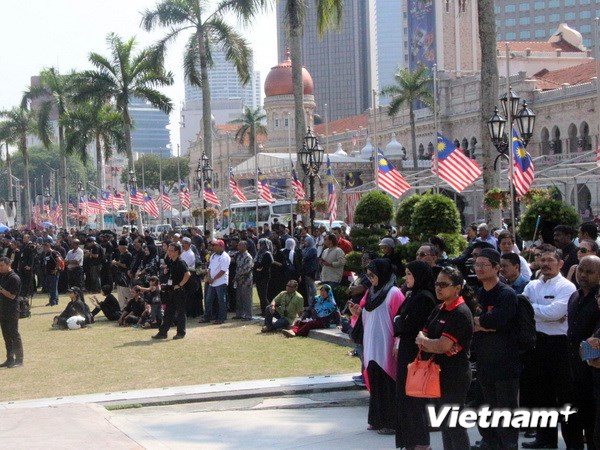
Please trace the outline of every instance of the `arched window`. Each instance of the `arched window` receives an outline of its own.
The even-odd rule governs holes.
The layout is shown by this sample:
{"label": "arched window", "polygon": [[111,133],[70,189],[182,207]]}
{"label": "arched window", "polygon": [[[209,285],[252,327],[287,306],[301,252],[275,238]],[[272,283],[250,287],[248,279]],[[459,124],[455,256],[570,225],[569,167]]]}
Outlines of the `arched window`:
{"label": "arched window", "polygon": [[432,142],[429,142],[427,152],[426,159],[427,159],[431,160],[434,154],[434,146]]}
{"label": "arched window", "polygon": [[569,150],[570,153],[574,153],[578,151],[581,151],[578,144],[577,128],[575,124],[571,123],[568,128]]}
{"label": "arched window", "polygon": [[423,159],[424,157],[424,148],[423,144],[419,144],[418,151],[418,159]]}
{"label": "arched window", "polygon": [[591,138],[589,134],[589,124],[585,121],[581,123],[579,130],[579,139],[578,144],[582,151],[591,151],[592,145]]}
{"label": "arched window", "polygon": [[550,154],[550,137],[549,139],[550,134],[547,128],[546,127],[542,128],[540,135],[541,149],[541,151],[542,155],[546,155]]}
{"label": "arched window", "polygon": [[562,154],[563,151],[561,138],[561,134],[560,130],[558,126],[554,126],[552,130],[550,146],[551,146],[552,154]]}

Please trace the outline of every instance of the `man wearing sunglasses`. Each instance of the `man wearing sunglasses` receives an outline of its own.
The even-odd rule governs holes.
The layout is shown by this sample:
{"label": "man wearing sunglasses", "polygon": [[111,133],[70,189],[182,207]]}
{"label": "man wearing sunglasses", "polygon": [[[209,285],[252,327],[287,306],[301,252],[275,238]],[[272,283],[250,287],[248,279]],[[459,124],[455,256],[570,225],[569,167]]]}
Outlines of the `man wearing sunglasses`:
{"label": "man wearing sunglasses", "polygon": [[565,225],[559,225],[554,228],[553,233],[554,245],[562,251],[562,259],[564,263],[561,269],[561,272],[563,276],[567,275],[571,266],[575,265],[578,261],[577,252],[577,247],[574,243],[573,240],[575,236],[575,231],[572,227]]}

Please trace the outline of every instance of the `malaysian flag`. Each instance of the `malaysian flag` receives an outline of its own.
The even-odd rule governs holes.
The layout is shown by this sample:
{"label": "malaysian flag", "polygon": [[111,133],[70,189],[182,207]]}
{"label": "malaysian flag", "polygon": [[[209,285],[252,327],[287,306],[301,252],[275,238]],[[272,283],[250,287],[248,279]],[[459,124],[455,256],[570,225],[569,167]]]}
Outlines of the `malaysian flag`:
{"label": "malaysian flag", "polygon": [[130,191],[130,201],[131,205],[136,205],[142,207],[144,206],[144,201],[143,194],[136,189],[137,188],[132,188]]}
{"label": "malaysian flag", "polygon": [[[482,173],[481,169],[477,163],[472,159],[468,157],[451,141],[437,132],[437,141],[438,175],[458,192],[460,192],[475,181]],[[435,163],[432,167],[432,172],[436,174]]]}
{"label": "malaysian flag", "polygon": [[233,195],[241,202],[247,202],[247,198],[235,180],[234,177],[232,168],[230,168],[230,176],[229,183],[232,195]]}
{"label": "malaysian flag", "polygon": [[62,215],[62,205],[59,203],[54,206],[50,213],[50,216],[51,222],[58,226],[58,227],[62,227],[63,226]]}
{"label": "malaysian flag", "polygon": [[32,219],[34,223],[41,223],[41,218],[40,207],[37,205],[33,205],[32,208]]}
{"label": "malaysian flag", "polygon": [[172,208],[172,203],[169,195],[165,188],[164,183],[162,187],[162,192],[159,196],[158,198],[158,202],[162,207],[163,209],[167,209],[171,210]]}
{"label": "malaysian flag", "polygon": [[410,186],[400,173],[391,163],[387,161],[382,151],[378,148],[377,152],[378,158],[378,169],[377,184],[379,188],[396,198],[400,198],[400,196],[410,189]]}
{"label": "malaysian flag", "polygon": [[103,208],[94,194],[89,194],[88,197],[88,207],[89,211],[93,214],[99,214],[103,212]]}
{"label": "malaysian flag", "polygon": [[182,208],[189,209],[191,205],[191,198],[189,190],[186,186],[186,184],[182,182],[180,182],[179,189],[179,196],[181,203]]}
{"label": "malaysian flag", "polygon": [[299,200],[304,199],[306,195],[305,190],[302,183],[297,177],[297,176],[293,163],[291,163],[291,172],[292,180],[291,178],[292,188],[294,192],[295,199]]}
{"label": "malaysian flag", "polygon": [[269,186],[267,182],[266,176],[264,176],[259,168],[257,168],[258,178],[258,184],[257,188],[258,192],[258,196],[264,200],[268,203],[272,203],[274,200],[271,193]]}
{"label": "malaysian flag", "polygon": [[328,209],[330,226],[335,219],[336,221],[337,213],[337,193],[335,187],[335,178],[334,178],[329,157],[327,159],[327,173],[326,171],[328,194]]}
{"label": "malaysian flag", "polygon": [[113,208],[113,205],[111,197],[112,197],[110,192],[108,191],[102,191],[101,197],[100,199],[100,203],[104,210],[105,212],[109,209]]}
{"label": "malaysian flag", "polygon": [[220,206],[221,204],[217,196],[213,190],[210,184],[206,180],[204,183],[203,196],[204,200],[215,205],[216,205]]}
{"label": "malaysian flag", "polygon": [[119,192],[115,191],[112,196],[112,205],[114,210],[118,210],[120,206],[121,207],[126,207],[126,203],[124,197],[124,192]]}
{"label": "malaysian flag", "polygon": [[346,194],[346,222],[350,225],[354,225],[354,216],[356,208],[361,198],[362,194],[358,192],[354,192]]}
{"label": "malaysian flag", "polygon": [[518,195],[521,196],[525,195],[532,185],[534,178],[534,168],[532,158],[526,150],[517,132],[513,128],[512,145],[514,163],[513,170],[513,181],[515,189]]}
{"label": "malaysian flag", "polygon": [[159,212],[158,207],[156,203],[151,197],[147,191],[146,191],[143,198],[144,204],[144,209],[151,217],[156,218],[160,216]]}
{"label": "malaysian flag", "polygon": [[84,197],[82,196],[80,196],[79,206],[80,214],[87,215],[88,213],[87,203]]}
{"label": "malaysian flag", "polygon": [[71,199],[70,201],[69,199],[68,206],[68,210],[72,212],[76,212],[77,211],[77,207],[76,206]]}

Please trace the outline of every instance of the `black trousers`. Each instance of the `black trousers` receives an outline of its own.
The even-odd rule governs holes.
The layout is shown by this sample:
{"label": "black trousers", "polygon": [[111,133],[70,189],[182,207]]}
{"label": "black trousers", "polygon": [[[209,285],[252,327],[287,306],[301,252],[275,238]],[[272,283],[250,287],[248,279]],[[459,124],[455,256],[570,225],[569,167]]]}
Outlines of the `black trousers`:
{"label": "black trousers", "polygon": [[256,287],[260,302],[260,311],[263,312],[270,302],[268,298],[268,292],[269,278],[261,278],[257,277],[255,280]]}
{"label": "black trousers", "polygon": [[68,276],[68,283],[69,287],[78,287],[83,290],[83,267],[75,267],[67,270]]}
{"label": "black trousers", "polygon": [[[537,391],[535,399],[531,399],[533,408],[554,408],[573,403],[571,370],[569,366],[568,343],[566,335],[549,335],[542,333],[537,333],[537,339],[536,348],[531,352],[531,357],[527,363],[532,366],[528,368],[537,380]],[[545,444],[557,445],[558,437],[558,428],[537,428],[537,439]],[[561,421],[561,429],[567,448],[578,448],[573,440],[570,420],[567,422]]]}
{"label": "black trousers", "polygon": [[584,434],[588,450],[596,450],[597,448],[593,441],[594,431],[594,425],[597,414],[594,397],[591,393],[594,391],[593,372],[593,368],[579,358],[579,343],[571,342],[570,357],[570,362],[573,384],[573,407],[577,409],[577,413],[569,417],[572,440],[571,447],[583,449],[585,444],[583,438]]}
{"label": "black trousers", "polygon": [[[490,408],[509,408],[513,410],[518,409],[519,385],[519,378],[504,380],[494,380],[478,377],[478,381],[482,389],[484,404],[489,405]],[[499,426],[498,428],[479,428],[480,433],[485,443],[492,447],[497,447],[503,449],[518,448],[518,436],[519,430],[516,428]]]}
{"label": "black trousers", "polygon": [[20,295],[28,297],[32,295],[33,291],[33,270],[26,270],[24,269],[19,272],[19,276],[21,280],[21,288]]}
{"label": "black trousers", "polygon": [[0,326],[5,344],[6,350],[6,357],[7,361],[15,361],[21,363],[23,362],[23,349],[21,337],[18,328],[18,310],[16,310],[7,314],[2,313],[2,317],[0,320]]}
{"label": "black trousers", "polygon": [[162,293],[163,297],[166,294],[165,304],[164,319],[159,329],[159,334],[166,335],[173,324],[176,316],[177,335],[186,335],[186,324],[187,318],[186,314],[187,304],[187,297],[182,289],[178,289],[178,290],[166,293]]}

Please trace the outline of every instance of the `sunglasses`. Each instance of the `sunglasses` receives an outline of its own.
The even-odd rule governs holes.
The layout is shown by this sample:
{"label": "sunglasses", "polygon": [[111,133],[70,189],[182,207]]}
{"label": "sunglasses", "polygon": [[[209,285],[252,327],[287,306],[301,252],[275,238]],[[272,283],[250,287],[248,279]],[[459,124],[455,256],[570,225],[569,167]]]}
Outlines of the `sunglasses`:
{"label": "sunglasses", "polygon": [[372,273],[368,273],[366,274],[367,278],[372,279],[373,279],[378,275],[376,275]]}
{"label": "sunglasses", "polygon": [[420,257],[424,257],[429,256],[429,253],[422,252],[418,252],[416,256]]}
{"label": "sunglasses", "polygon": [[434,285],[436,288],[440,288],[442,289],[446,288],[453,285],[451,284],[453,283],[445,282],[435,282]]}
{"label": "sunglasses", "polygon": [[587,252],[591,252],[592,251],[588,249],[583,247],[579,247],[578,250],[580,252],[584,254],[589,253]]}

